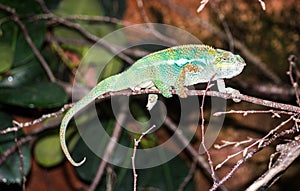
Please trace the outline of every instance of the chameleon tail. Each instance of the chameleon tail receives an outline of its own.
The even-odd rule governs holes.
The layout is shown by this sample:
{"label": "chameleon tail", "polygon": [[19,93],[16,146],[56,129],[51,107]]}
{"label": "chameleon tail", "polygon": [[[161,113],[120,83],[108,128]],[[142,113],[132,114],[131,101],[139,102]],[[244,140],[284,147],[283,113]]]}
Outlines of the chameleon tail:
{"label": "chameleon tail", "polygon": [[116,91],[120,89],[126,89],[128,86],[128,84],[126,88],[122,87],[114,87],[113,84],[115,84],[116,80],[118,79],[119,75],[116,75],[111,77],[107,78],[102,81],[96,86],[85,96],[79,101],[71,108],[69,109],[62,120],[60,128],[60,141],[61,147],[65,155],[70,162],[73,166],[79,166],[83,164],[85,162],[86,158],[79,162],[75,162],[71,156],[68,150],[66,143],[65,137],[67,126],[69,122],[73,117],[78,112],[92,102],[98,97],[110,91]]}

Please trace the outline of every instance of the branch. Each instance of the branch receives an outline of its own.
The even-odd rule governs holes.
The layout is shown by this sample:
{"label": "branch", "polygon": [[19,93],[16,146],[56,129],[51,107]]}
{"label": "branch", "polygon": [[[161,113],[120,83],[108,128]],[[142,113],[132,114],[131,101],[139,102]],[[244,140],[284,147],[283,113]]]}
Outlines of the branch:
{"label": "branch", "polygon": [[16,12],[15,9],[13,9],[7,6],[0,4],[0,9],[1,9],[11,14],[12,14],[12,20],[18,24],[24,35],[26,41],[31,48],[35,55],[42,65],[48,76],[52,83],[56,81],[56,79],[46,61],[42,55],[33,42],[26,28],[26,27],[19,18],[19,17]]}
{"label": "branch", "polygon": [[198,13],[201,12],[209,1],[210,0],[201,0],[200,4],[197,10]]}
{"label": "branch", "polygon": [[[300,107],[292,105],[281,103],[271,101],[253,97],[248,95],[240,94],[237,98],[241,100],[255,104],[277,109],[293,112],[294,114],[299,113],[300,113]],[[144,89],[140,90],[134,90],[136,91],[129,90],[125,90],[113,92],[110,92],[99,97],[100,99],[110,97],[108,96],[125,95],[129,96],[132,95],[149,94],[153,93],[156,94],[160,94],[159,90],[147,89]],[[232,96],[232,94],[214,91],[209,91],[205,92],[205,90],[188,90],[187,89],[186,94],[190,96],[201,96],[205,95],[217,97],[225,99],[232,99],[237,97]],[[175,91],[173,90],[170,92],[175,95],[177,95]]]}
{"label": "branch", "polygon": [[25,137],[17,141],[18,143],[18,145],[16,144],[13,145],[3,153],[0,159],[0,167],[5,161],[5,159],[6,161],[8,157],[17,151],[18,147],[19,144],[19,146],[23,145],[28,142],[32,140],[33,138],[32,136],[28,136],[26,137]]}
{"label": "branch", "polygon": [[[241,94],[240,94],[238,98],[238,99],[249,102],[255,104],[278,109],[291,112],[293,112],[288,114],[293,114],[300,113],[300,107],[295,106],[287,104],[279,103],[267,100],[257,98]],[[0,134],[5,134],[9,132],[13,132],[18,130],[18,129],[30,126],[38,123],[44,120],[52,117],[56,117],[61,114],[67,109],[71,107],[72,107],[73,104],[67,104],[62,108],[56,112],[48,114],[46,114],[39,118],[33,121],[24,123],[20,123],[16,121],[14,121],[14,122],[16,126],[5,129],[0,131]],[[151,89],[146,89],[131,91],[133,90],[126,89],[128,90],[123,90],[114,92],[110,92],[99,96],[99,100],[105,99],[111,97],[109,96],[125,95],[127,96],[145,94],[150,94],[152,93],[157,94],[161,93],[157,90]],[[214,91],[196,90],[188,90],[187,89],[186,94],[190,96],[201,96],[205,95],[218,97],[226,99],[233,99],[232,95],[231,94]],[[176,93],[173,89],[172,94],[176,95]],[[221,114],[223,113],[217,113],[217,115]],[[269,110],[272,111],[274,110]],[[286,112],[281,112],[284,113]]]}
{"label": "branch", "polygon": [[266,6],[263,0],[258,0],[261,6],[264,11],[266,10]]}
{"label": "branch", "polygon": [[197,166],[197,160],[193,160],[192,164],[188,173],[181,184],[180,185],[178,189],[176,190],[179,191],[184,191],[185,186],[187,185],[192,178],[196,170]]}
{"label": "branch", "polygon": [[138,7],[140,11],[140,13],[144,22],[148,28],[147,28],[154,36],[163,41],[174,46],[174,45],[178,45],[178,42],[173,38],[168,37],[162,34],[154,28],[152,24],[150,24],[151,22],[149,18],[146,13],[145,8],[144,10],[143,0],[136,0]]}
{"label": "branch", "polygon": [[272,135],[281,128],[283,127],[291,121],[293,120],[293,116],[290,117],[290,118],[285,121],[284,121],[279,125],[273,129],[266,135],[264,137],[257,140],[242,150],[239,151],[235,153],[228,156],[227,157],[224,161],[218,164],[215,168],[218,169],[222,167],[226,162],[235,157],[241,154],[243,154],[244,157],[246,154],[252,147],[257,146],[259,148],[261,148],[264,143],[267,139],[269,137]]}
{"label": "branch", "polygon": [[[37,0],[37,1],[46,13],[47,17],[46,16],[47,19],[51,19],[56,22],[64,26],[74,29],[84,36],[87,39],[93,42],[98,43],[108,50],[117,55],[121,58],[127,62],[132,64],[134,62],[131,58],[124,54],[120,52],[120,48],[116,46],[113,46],[109,43],[100,38],[95,35],[92,34],[87,31],[79,24],[71,22],[65,18],[59,17],[52,13],[46,6],[43,0]],[[46,19],[45,18],[41,18],[44,19]]]}
{"label": "branch", "polygon": [[205,124],[204,113],[204,109],[205,97],[207,92],[212,85],[210,84],[211,80],[212,79],[213,79],[215,75],[213,76],[212,76],[207,84],[204,95],[203,95],[201,104],[200,108],[201,114],[201,142],[200,146],[202,146],[204,150],[207,157],[207,158],[209,165],[211,173],[211,177],[212,177],[214,183],[216,182],[218,178],[217,177],[214,169],[213,164],[210,153],[209,152],[205,144]]}
{"label": "branch", "polygon": [[292,56],[289,56],[288,60],[290,65],[289,66],[289,71],[286,73],[289,75],[290,79],[290,81],[293,87],[295,92],[296,100],[297,103],[300,107],[300,101],[298,89],[299,89],[299,85],[298,85],[297,81],[294,80],[293,75],[293,68],[296,68],[296,72],[297,72],[296,63],[295,64],[296,57],[294,55],[290,55]]}
{"label": "branch", "polygon": [[[243,95],[239,95],[239,99],[257,104],[292,112],[295,115],[300,112],[300,107],[295,106],[286,104],[278,103],[249,96]],[[148,89],[138,90],[140,91],[125,90],[114,92],[110,92],[100,96],[99,99],[100,100],[107,98],[111,96],[122,95],[126,95],[128,96],[133,95],[155,93],[159,93],[159,90]],[[215,181],[213,188],[216,188],[221,186],[222,190],[228,190],[221,185],[234,173],[241,164],[245,162],[247,158],[251,157],[250,154],[257,152],[267,144],[262,145],[263,142],[260,140],[261,141],[255,143],[261,146],[253,152],[252,151],[245,155],[244,159],[236,164],[235,166],[229,174],[219,181]],[[187,95],[193,96],[206,95],[210,96],[214,96],[226,99],[231,99],[233,98],[231,94],[228,94],[214,91],[196,90],[186,90]],[[26,127],[36,123],[44,120],[47,118],[55,116],[64,112],[66,108],[68,108],[73,104],[68,104],[60,110],[56,112],[50,114],[44,115],[42,117],[31,122],[23,123],[14,123],[18,124],[18,128],[13,130],[14,132],[20,128]],[[204,158],[200,156],[198,156],[198,152],[194,150],[192,146],[188,144],[186,150],[196,159],[198,163],[210,176],[211,170],[209,166],[206,162]],[[169,118],[166,118],[165,123],[168,128],[173,131],[180,141],[184,143],[187,141],[185,138],[176,131],[176,127]],[[290,121],[295,119],[294,115],[291,118],[284,122],[273,130],[261,140],[267,140],[268,135],[269,136],[279,129],[284,125]],[[2,134],[10,132],[9,130],[14,128],[8,128],[0,133]],[[172,91],[173,94],[176,94],[176,91]],[[112,150],[109,151],[112,152]]]}
{"label": "branch", "polygon": [[[168,128],[170,130],[171,130],[178,139],[179,141],[185,145],[188,145],[184,148],[192,155],[192,157],[203,170],[204,168],[205,174],[206,176],[210,178],[211,178],[211,169],[209,165],[207,163],[204,157],[200,155],[199,154],[189,143],[189,142],[180,132],[177,128],[175,124],[173,123],[169,117],[166,117],[164,123]],[[225,186],[221,185],[220,184],[220,189],[224,191],[227,191],[227,189]],[[216,181],[219,182],[219,178],[217,177],[216,176]]]}
{"label": "branch", "polygon": [[20,142],[18,140],[18,133],[16,130],[15,135],[15,140],[14,138],[16,145],[17,149],[19,154],[20,164],[19,168],[21,173],[22,179],[22,190],[25,191],[26,191],[26,178],[24,170],[24,165],[23,160],[24,156],[22,151]]}
{"label": "branch", "polygon": [[154,124],[152,127],[151,127],[146,131],[141,134],[138,140],[134,139],[134,148],[133,153],[131,158],[132,160],[133,177],[134,178],[133,189],[135,191],[137,190],[137,176],[138,176],[136,172],[135,163],[135,159],[137,148],[139,144],[143,137],[156,127]]}
{"label": "branch", "polygon": [[293,112],[284,111],[280,110],[274,110],[270,109],[272,110],[233,110],[222,112],[218,112],[214,113],[214,116],[218,116],[228,114],[242,114],[243,116],[247,116],[249,114],[264,114],[271,113],[273,118],[274,117],[281,118],[280,114],[288,115],[292,115],[296,114]]}
{"label": "branch", "polygon": [[98,169],[97,173],[90,187],[89,186],[89,191],[94,191],[101,180],[104,172],[104,170],[107,164],[107,162],[113,153],[115,149],[114,149],[122,131],[122,127],[121,124],[125,121],[126,115],[123,111],[124,107],[123,109],[122,107],[121,112],[117,117],[117,121],[118,121],[115,126],[111,138],[107,144],[106,149],[104,153],[103,157],[99,166]]}
{"label": "branch", "polygon": [[[238,160],[238,161],[226,176],[221,179],[220,181],[213,185],[210,189],[210,191],[215,191],[218,187],[222,186],[222,184],[230,178],[231,178],[234,172],[243,164],[249,159],[256,153],[261,150],[265,147],[269,145],[279,138],[290,134],[294,134],[298,132],[299,130],[297,125],[294,125],[292,128],[281,132],[277,134],[275,134],[266,141],[262,143],[260,147],[258,147],[247,153],[245,155],[242,159]],[[279,129],[282,124],[280,124],[280,125],[275,128],[278,129]],[[288,120],[290,120],[289,118]]]}
{"label": "branch", "polygon": [[15,132],[19,130],[20,129],[34,125],[39,123],[45,120],[53,117],[57,117],[58,116],[66,111],[66,109],[70,108],[73,104],[67,104],[59,110],[55,112],[47,114],[42,115],[41,117],[36,119],[32,121],[22,123],[17,121],[13,121],[13,127],[9,127],[5,129],[0,131],[0,135],[2,134],[6,134],[10,132]]}
{"label": "branch", "polygon": [[279,179],[279,178],[295,160],[299,157],[300,153],[300,144],[299,140],[294,140],[285,144],[281,144],[276,146],[276,151],[281,154],[280,155],[276,161],[268,171],[267,171],[261,176],[251,185],[247,188],[247,191],[251,191],[264,190],[268,188],[275,182]]}

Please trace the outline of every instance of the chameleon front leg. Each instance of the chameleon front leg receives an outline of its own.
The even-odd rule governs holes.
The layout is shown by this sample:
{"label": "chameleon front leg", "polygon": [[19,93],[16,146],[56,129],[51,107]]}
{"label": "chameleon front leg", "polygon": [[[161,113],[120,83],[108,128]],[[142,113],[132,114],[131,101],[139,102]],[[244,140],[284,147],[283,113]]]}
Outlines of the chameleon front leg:
{"label": "chameleon front leg", "polygon": [[[186,82],[186,80],[190,80],[191,79],[187,79],[187,74],[190,73],[196,74],[199,73],[199,68],[195,65],[191,63],[187,63],[189,64],[186,64],[180,68],[180,71],[178,75],[173,77],[177,77],[176,78],[174,85],[173,85],[177,95],[182,98],[186,98],[187,96],[186,92],[186,88],[184,85]],[[167,98],[172,97],[171,91],[170,93],[171,88],[169,85],[162,80],[154,80],[154,82],[153,82],[156,88],[161,92],[163,96]],[[158,96],[154,94],[150,94],[149,93],[147,106],[148,110],[151,110],[156,103],[157,101]],[[193,84],[191,83],[186,83],[189,84]]]}
{"label": "chameleon front leg", "polygon": [[186,91],[185,93],[186,89],[184,86],[186,80],[189,80],[186,77],[188,73],[193,73],[195,74],[199,72],[199,71],[198,67],[191,63],[187,63],[189,64],[184,65],[181,69],[180,73],[177,79],[176,80],[174,87],[177,94],[182,98],[186,98],[187,96]]}
{"label": "chameleon front leg", "polygon": [[235,102],[239,102],[242,100],[240,99],[239,98],[240,92],[237,90],[233,88],[227,87],[226,89],[225,84],[225,83],[223,79],[218,79],[217,82],[217,86],[220,92],[227,93],[231,94],[233,98],[233,101]]}

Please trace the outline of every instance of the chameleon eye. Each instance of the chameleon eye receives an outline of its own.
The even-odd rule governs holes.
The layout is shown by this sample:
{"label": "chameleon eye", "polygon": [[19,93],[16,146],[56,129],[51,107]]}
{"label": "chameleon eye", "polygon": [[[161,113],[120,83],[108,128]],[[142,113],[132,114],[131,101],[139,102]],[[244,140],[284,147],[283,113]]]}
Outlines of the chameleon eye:
{"label": "chameleon eye", "polygon": [[229,57],[229,53],[225,52],[226,53],[223,53],[222,57],[226,59],[230,58]]}

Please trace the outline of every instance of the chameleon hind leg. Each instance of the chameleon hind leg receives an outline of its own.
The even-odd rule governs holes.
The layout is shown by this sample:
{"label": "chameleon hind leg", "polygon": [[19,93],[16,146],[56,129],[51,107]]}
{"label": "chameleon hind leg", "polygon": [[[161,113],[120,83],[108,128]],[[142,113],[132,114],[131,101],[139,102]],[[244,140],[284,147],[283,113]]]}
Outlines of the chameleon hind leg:
{"label": "chameleon hind leg", "polygon": [[[153,82],[155,86],[150,88],[153,89],[158,89],[164,97],[168,98],[172,97],[172,95],[170,91],[171,87],[162,81],[160,80],[154,80],[154,82]],[[158,95],[154,94],[149,94],[148,97],[148,101],[146,106],[148,110],[150,110],[154,107],[157,102],[158,98]]]}
{"label": "chameleon hind leg", "polygon": [[[157,90],[157,89],[152,81],[148,81],[144,82],[140,84],[139,85],[132,88],[130,89],[136,90],[145,89],[145,88]],[[149,111],[150,110],[154,107],[157,102],[158,98],[158,95],[154,94],[149,94],[148,97],[148,101],[146,107]]]}
{"label": "chameleon hind leg", "polygon": [[149,111],[150,110],[156,105],[158,99],[158,95],[156,94],[149,94],[148,97],[148,101],[146,107]]}
{"label": "chameleon hind leg", "polygon": [[154,84],[155,86],[161,93],[164,97],[168,98],[172,97],[172,95],[170,91],[171,89],[171,87],[167,84],[161,80],[154,80]]}

